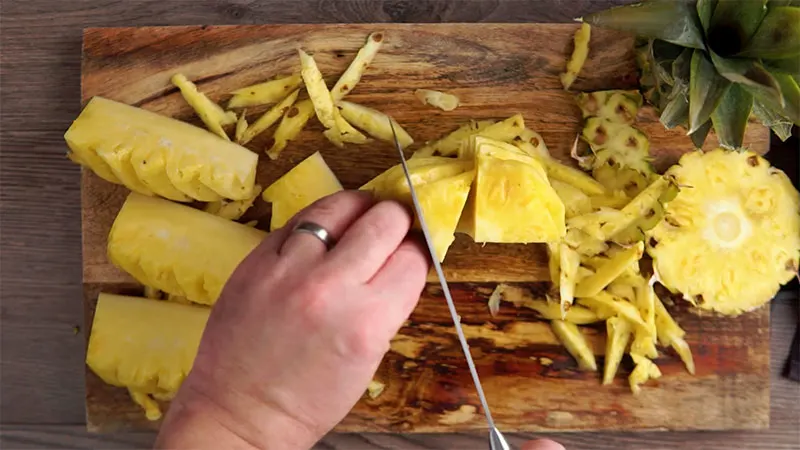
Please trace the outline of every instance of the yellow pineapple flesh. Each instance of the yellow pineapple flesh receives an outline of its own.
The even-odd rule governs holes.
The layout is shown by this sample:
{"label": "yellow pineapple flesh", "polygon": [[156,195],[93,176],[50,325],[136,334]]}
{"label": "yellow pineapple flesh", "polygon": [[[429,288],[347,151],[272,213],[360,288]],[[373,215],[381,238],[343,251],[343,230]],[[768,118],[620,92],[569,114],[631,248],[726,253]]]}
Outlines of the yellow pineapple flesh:
{"label": "yellow pineapple flesh", "polygon": [[[117,181],[134,191],[149,195],[160,192],[177,200],[183,200],[179,193],[198,201],[216,201],[222,198],[241,200],[251,196],[255,181],[257,155],[246,148],[224,140],[205,130],[183,122],[142,109],[99,97],[93,97],[65,134],[65,140],[78,161],[109,181]],[[155,166],[163,169],[153,170],[145,167],[152,162]],[[172,186],[165,185],[167,179]]]}
{"label": "yellow pineapple flesh", "polygon": [[281,227],[298,212],[321,198],[342,190],[342,186],[336,177],[327,165],[319,152],[315,152],[292,169],[263,191],[262,198],[273,205],[270,229],[274,230]]}
{"label": "yellow pineapple flesh", "polygon": [[706,153],[695,152],[684,155],[679,164],[671,168],[665,175],[683,188],[666,207],[666,217],[649,232],[648,251],[654,260],[654,268],[660,282],[700,308],[730,315],[734,315],[757,308],[770,300],[782,285],[796,276],[800,254],[800,195],[783,172],[770,167],[767,161],[751,151],[734,152],[718,149]]}
{"label": "yellow pineapple flesh", "polygon": [[210,312],[209,308],[141,298],[99,293],[86,356],[86,362],[90,369],[108,384],[128,388],[134,400],[146,410],[149,419],[155,420],[160,417],[159,405],[150,397],[169,398],[176,392],[191,369]]}
{"label": "yellow pineapple flesh", "polygon": [[[448,249],[454,240],[454,235],[469,195],[475,174],[473,161],[436,157],[421,157],[408,161],[409,173],[431,236],[436,254],[440,262],[444,260]],[[378,199],[393,199],[413,207],[407,180],[400,164],[392,167],[368,183],[367,190],[372,190]],[[417,218],[414,224],[415,229],[421,227]]]}
{"label": "yellow pineapple flesh", "polygon": [[473,191],[459,229],[464,230],[477,242],[514,243],[557,242],[565,235],[565,206],[549,183],[545,170],[537,160],[521,152],[506,150],[503,146],[488,143],[477,146],[475,155],[476,165],[476,177]]}
{"label": "yellow pineapple flesh", "polygon": [[153,287],[172,295],[185,297],[194,302],[211,305],[216,301],[224,285],[236,267],[266,236],[264,232],[193,208],[157,198],[131,193],[113,223],[108,239],[108,254],[111,262],[130,274],[142,284]]}

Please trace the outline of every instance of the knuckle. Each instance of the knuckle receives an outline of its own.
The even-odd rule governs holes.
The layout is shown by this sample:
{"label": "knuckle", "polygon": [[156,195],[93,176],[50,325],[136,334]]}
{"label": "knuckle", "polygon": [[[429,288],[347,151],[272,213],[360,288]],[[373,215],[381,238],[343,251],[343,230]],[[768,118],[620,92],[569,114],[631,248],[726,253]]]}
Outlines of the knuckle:
{"label": "knuckle", "polygon": [[368,360],[382,357],[389,348],[389,342],[379,338],[376,334],[374,324],[369,320],[365,320],[352,327],[344,336],[343,350],[344,356],[357,359]]}

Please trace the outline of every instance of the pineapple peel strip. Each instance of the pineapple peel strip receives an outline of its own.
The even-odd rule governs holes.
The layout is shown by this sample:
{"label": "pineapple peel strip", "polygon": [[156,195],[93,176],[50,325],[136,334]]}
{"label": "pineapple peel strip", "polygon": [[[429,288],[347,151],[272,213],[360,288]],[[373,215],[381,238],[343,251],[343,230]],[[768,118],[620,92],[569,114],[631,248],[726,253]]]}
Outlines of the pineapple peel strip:
{"label": "pineapple peel strip", "polygon": [[226,111],[221,107],[209,99],[206,95],[199,91],[196,85],[189,80],[185,75],[178,73],[171,78],[172,83],[177,87],[188,104],[192,107],[203,122],[210,130],[224,139],[230,141],[230,139],[222,127],[236,122],[237,118],[236,114],[230,111]]}
{"label": "pineapple peel strip", "polygon": [[383,44],[384,40],[383,32],[373,32],[367,37],[366,42],[358,52],[353,60],[334,86],[331,91],[333,102],[337,103],[353,90],[356,85],[360,80],[365,70],[372,62]]}

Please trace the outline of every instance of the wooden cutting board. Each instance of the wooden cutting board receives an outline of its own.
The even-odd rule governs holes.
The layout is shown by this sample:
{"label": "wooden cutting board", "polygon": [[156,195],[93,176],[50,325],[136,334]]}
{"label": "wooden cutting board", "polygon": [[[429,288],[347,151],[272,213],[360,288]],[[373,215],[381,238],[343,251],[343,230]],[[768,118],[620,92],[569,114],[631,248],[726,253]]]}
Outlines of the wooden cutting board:
{"label": "wooden cutting board", "polygon": [[[330,86],[342,74],[370,31],[385,30],[386,44],[348,99],[392,114],[419,143],[439,137],[471,119],[502,118],[522,112],[529,127],[541,133],[555,158],[570,162],[569,149],[579,129],[580,115],[570,93],[563,91],[559,82],[576,24],[511,24],[365,25],[208,26],[86,29],[83,44],[82,100],[99,95],[195,123],[199,121],[168,80],[173,73],[183,72],[214,100],[225,102],[234,89],[299,70],[297,47],[313,53]],[[496,422],[505,431],[767,428],[769,421],[769,312],[767,308],[736,318],[700,318],[679,307],[671,308],[686,331],[697,365],[697,375],[690,376],[672,351],[663,352],[657,363],[665,375],[634,398],[627,385],[630,363],[624,363],[613,386],[600,386],[599,374],[578,372],[573,360],[533,312],[504,303],[499,317],[491,318],[485,302],[497,282],[514,282],[540,297],[549,283],[546,255],[542,245],[477,245],[460,236],[449,252],[444,265]],[[450,432],[486,428],[440,289],[432,283],[375,376],[387,385],[383,394],[375,399],[363,398],[336,430],[344,432]],[[83,247],[86,323],[89,330],[97,292],[142,293],[131,278],[110,264],[105,253],[107,232],[127,193],[124,187],[108,184],[85,170],[82,176]],[[270,131],[247,146],[261,155],[257,180],[264,187],[318,149],[346,188],[356,188],[398,161],[391,146],[381,143],[337,149],[323,139],[321,126],[313,120],[276,162],[263,155]],[[590,57],[574,90],[630,88],[637,86],[631,36],[597,29],[592,34]],[[148,422],[123,390],[105,385],[87,369],[87,415],[90,430],[157,429],[158,423]],[[682,130],[666,131],[647,107],[640,114],[638,126],[649,135],[656,167],[664,169],[692,147]],[[418,88],[440,89],[460,96],[462,105],[450,113],[422,106],[412,93]],[[764,154],[768,148],[769,131],[760,125],[749,126],[745,144]],[[261,229],[268,224],[269,206],[260,200],[245,218],[258,219]],[[600,355],[604,351],[601,327],[586,330]],[[716,144],[712,135],[706,147]]]}

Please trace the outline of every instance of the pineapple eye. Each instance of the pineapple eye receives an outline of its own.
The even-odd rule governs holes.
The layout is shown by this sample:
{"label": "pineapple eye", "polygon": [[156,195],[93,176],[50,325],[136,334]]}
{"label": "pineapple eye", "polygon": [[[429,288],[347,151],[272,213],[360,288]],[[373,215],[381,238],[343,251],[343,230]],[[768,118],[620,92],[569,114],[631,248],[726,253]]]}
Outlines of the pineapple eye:
{"label": "pineapple eye", "polygon": [[775,207],[773,194],[767,187],[758,187],[751,190],[747,195],[745,203],[745,207],[747,211],[753,214],[762,215],[769,214]]}

